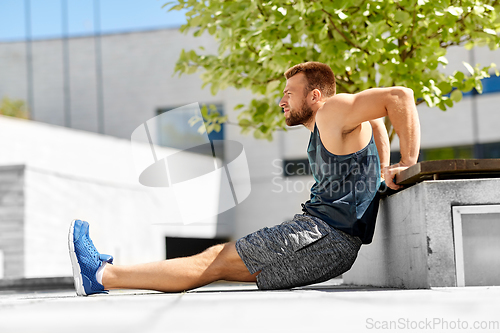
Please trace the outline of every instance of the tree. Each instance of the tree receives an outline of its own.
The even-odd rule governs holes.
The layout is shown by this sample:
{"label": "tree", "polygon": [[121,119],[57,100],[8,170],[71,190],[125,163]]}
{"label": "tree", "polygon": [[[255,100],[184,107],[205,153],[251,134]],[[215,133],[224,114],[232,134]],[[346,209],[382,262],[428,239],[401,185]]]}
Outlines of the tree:
{"label": "tree", "polygon": [[0,114],[3,115],[20,118],[27,119],[29,118],[27,108],[24,101],[22,100],[13,100],[7,97],[4,97],[0,102]]}
{"label": "tree", "polygon": [[[278,103],[284,84],[283,72],[295,64],[308,61],[318,61],[330,65],[336,75],[338,92],[356,93],[367,88],[400,85],[413,88],[417,104],[425,102],[430,107],[438,106],[443,111],[462,99],[462,93],[474,88],[480,93],[482,89],[481,79],[489,76],[489,72],[495,65],[464,64],[464,72],[458,70],[451,75],[444,74],[441,67],[447,64],[446,54],[448,47],[462,45],[469,49],[476,46],[488,46],[492,51],[500,46],[500,0],[338,0],[250,0],[179,0],[175,3],[167,3],[171,10],[187,9],[187,23],[180,28],[182,32],[192,32],[195,37],[207,32],[215,37],[219,44],[218,54],[205,54],[203,50],[183,50],[174,68],[178,74],[190,74],[202,69],[201,77],[205,85],[209,85],[213,94],[226,87],[247,88],[258,96],[247,105],[238,105],[236,109],[243,109],[237,117],[243,133],[253,130],[254,137],[272,139],[273,130],[286,127]],[[208,132],[216,128],[215,124],[227,120],[216,113],[210,113],[204,112]],[[388,132],[393,135],[392,126],[387,121]]]}

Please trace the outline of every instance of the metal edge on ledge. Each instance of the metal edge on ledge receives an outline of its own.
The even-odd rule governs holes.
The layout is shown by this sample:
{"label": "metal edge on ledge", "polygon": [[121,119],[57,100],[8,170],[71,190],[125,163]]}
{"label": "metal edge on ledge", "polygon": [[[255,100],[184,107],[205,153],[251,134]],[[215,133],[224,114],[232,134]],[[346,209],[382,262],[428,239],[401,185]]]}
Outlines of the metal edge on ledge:
{"label": "metal edge on ledge", "polygon": [[453,160],[441,160],[420,162],[399,173],[396,177],[396,183],[402,185],[412,185],[425,180],[452,179],[488,178],[496,178],[500,177],[500,159],[457,159]]}

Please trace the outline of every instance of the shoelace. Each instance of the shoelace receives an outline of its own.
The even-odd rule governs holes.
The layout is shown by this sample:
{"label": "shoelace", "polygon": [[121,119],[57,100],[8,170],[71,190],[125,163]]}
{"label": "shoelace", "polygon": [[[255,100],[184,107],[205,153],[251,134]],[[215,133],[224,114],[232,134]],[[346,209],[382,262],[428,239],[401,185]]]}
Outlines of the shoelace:
{"label": "shoelace", "polygon": [[87,242],[86,246],[89,251],[94,259],[95,260],[99,260],[99,255],[100,255],[96,249],[92,241],[88,235],[87,233],[85,236],[86,244]]}

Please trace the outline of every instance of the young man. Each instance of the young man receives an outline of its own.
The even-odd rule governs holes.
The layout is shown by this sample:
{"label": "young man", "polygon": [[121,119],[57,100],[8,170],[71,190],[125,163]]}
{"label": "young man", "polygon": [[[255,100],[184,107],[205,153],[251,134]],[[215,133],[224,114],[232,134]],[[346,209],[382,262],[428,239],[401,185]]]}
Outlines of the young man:
{"label": "young man", "polygon": [[[264,228],[237,241],[215,246],[195,256],[129,266],[113,266],[111,256],[99,254],[89,237],[87,222],[76,220],[72,222],[69,235],[69,244],[77,295],[101,294],[112,288],[148,289],[169,292],[176,292],[199,287],[218,280],[256,282],[260,289],[290,288],[325,281],[346,272],[353,264],[361,244],[371,243],[378,209],[378,191],[383,177],[390,188],[399,189],[392,180],[398,172],[416,163],[420,144],[419,122],[412,90],[403,87],[375,88],[355,94],[335,94],[335,75],[326,64],[310,62],[294,66],[285,72],[287,83],[280,103],[288,126],[303,125],[312,132],[307,153],[316,184],[311,189],[311,198],[303,205],[303,214],[297,214],[293,219],[271,228]],[[389,167],[389,144],[382,118],[389,117],[400,139],[401,162]]]}

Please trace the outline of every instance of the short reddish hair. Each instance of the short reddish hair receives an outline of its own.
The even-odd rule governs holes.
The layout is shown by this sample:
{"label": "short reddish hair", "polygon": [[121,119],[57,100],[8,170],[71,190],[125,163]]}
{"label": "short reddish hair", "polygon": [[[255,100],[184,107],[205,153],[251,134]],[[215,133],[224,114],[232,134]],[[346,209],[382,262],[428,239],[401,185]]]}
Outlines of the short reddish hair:
{"label": "short reddish hair", "polygon": [[297,64],[286,71],[284,74],[287,80],[295,75],[299,73],[304,73],[308,83],[305,92],[306,96],[310,91],[317,89],[321,92],[323,96],[328,97],[335,95],[336,91],[336,83],[335,76],[332,70],[328,65],[318,62],[307,62],[305,63]]}

